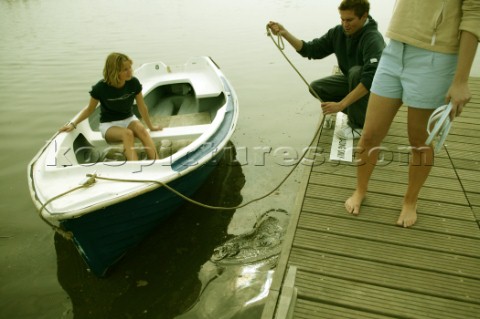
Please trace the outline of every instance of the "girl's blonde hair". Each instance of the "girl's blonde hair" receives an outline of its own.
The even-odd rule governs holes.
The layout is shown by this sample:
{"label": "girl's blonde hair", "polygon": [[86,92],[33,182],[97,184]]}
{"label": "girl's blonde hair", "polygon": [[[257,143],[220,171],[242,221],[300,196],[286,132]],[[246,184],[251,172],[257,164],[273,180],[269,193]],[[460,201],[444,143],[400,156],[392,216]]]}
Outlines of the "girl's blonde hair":
{"label": "girl's blonde hair", "polygon": [[124,62],[129,62],[133,64],[133,62],[127,55],[120,53],[115,52],[110,54],[109,54],[106,60],[103,72],[104,81],[108,84],[114,86],[119,86],[119,74],[122,70]]}

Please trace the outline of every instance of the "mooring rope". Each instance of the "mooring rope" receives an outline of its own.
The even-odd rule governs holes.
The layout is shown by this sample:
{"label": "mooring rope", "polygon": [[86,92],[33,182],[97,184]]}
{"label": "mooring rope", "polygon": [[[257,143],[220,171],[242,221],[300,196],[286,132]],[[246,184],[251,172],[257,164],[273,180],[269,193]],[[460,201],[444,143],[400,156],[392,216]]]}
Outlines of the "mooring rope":
{"label": "mooring rope", "polygon": [[301,73],[286,55],[284,52],[285,47],[284,43],[283,38],[279,33],[277,36],[277,40],[276,42],[269,27],[267,23],[266,28],[267,36],[269,36],[274,44],[279,50],[280,52],[290,65],[300,77],[303,81],[308,87],[310,91],[320,102],[322,101],[320,97],[318,95],[312,88],[305,78]]}
{"label": "mooring rope", "polygon": [[63,228],[52,223],[42,215],[42,211],[46,208],[47,205],[56,200],[70,193],[72,193],[77,190],[88,187],[95,183],[95,179],[89,178],[87,181],[78,186],[66,191],[51,198],[42,205],[38,212],[39,215],[42,220],[46,223],[55,231],[61,235],[66,239],[72,239],[74,235],[70,232],[63,229]]}
{"label": "mooring rope", "polygon": [[[263,195],[236,206],[230,207],[218,206],[214,206],[199,202],[181,193],[167,184],[156,180],[138,179],[131,179],[115,178],[99,176],[96,174],[87,174],[88,180],[79,186],[58,195],[50,199],[44,203],[39,211],[41,218],[50,226],[64,237],[68,239],[72,239],[72,234],[53,224],[44,217],[41,213],[49,203],[77,190],[91,186],[98,180],[104,180],[108,181],[156,184],[167,189],[176,195],[189,202],[195,205],[209,209],[216,210],[236,210],[247,206],[253,203],[261,200],[271,195],[281,187],[303,161],[308,152],[315,142],[321,135],[325,120],[325,116],[322,116],[322,118],[307,148],[306,148],[298,161],[286,175],[278,184],[275,188]],[[300,72],[290,60],[283,51],[285,47],[283,41],[283,39],[279,34],[277,43],[271,33],[267,24],[267,35],[270,36],[273,42],[280,52],[308,87],[311,93],[321,102],[320,98]]]}

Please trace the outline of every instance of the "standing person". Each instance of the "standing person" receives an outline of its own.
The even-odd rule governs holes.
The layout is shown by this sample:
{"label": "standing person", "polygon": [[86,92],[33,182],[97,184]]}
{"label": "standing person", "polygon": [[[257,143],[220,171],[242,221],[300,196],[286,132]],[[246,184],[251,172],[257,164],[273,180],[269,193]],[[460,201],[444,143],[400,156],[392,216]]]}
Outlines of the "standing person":
{"label": "standing person", "polygon": [[348,125],[337,134],[341,138],[359,138],[364,124],[370,88],[381,54],[385,46],[384,38],[379,31],[375,20],[369,15],[370,5],[368,0],[343,0],[338,7],[341,20],[341,24],[334,27],[321,37],[308,42],[298,39],[277,22],[270,21],[268,25],[275,35],[279,34],[288,41],[299,54],[310,59],[322,59],[335,53],[339,67],[343,74],[339,75],[333,75],[314,81],[310,85],[322,101],[322,110],[324,115],[340,112],[347,114],[348,118]]}
{"label": "standing person", "polygon": [[120,53],[112,53],[107,57],[103,73],[103,79],[93,86],[90,92],[91,97],[89,103],[79,114],[74,120],[61,127],[59,131],[64,132],[69,132],[75,129],[77,125],[91,115],[99,103],[101,108],[100,119],[100,130],[102,135],[108,143],[123,143],[124,147],[124,153],[127,160],[138,160],[138,156],[134,146],[135,138],[139,138],[144,146],[149,159],[158,159],[159,157],[154,143],[145,127],[133,113],[133,103],[135,99],[140,114],[151,131],[161,130],[162,128],[158,126],[153,126],[150,120],[148,110],[142,94],[142,86],[138,79],[134,77],[132,67],[133,62],[127,55]]}
{"label": "standing person", "polygon": [[345,209],[355,215],[359,214],[361,204],[366,194],[368,183],[378,158],[378,147],[387,133],[395,115],[402,104],[408,105],[408,133],[411,150],[408,185],[403,201],[403,205],[397,222],[398,226],[409,227],[417,221],[417,201],[419,193],[431,170],[434,154],[432,146],[424,144],[428,138],[427,127],[428,120],[434,109],[451,102],[452,108],[450,115],[451,120],[460,115],[464,106],[472,98],[467,82],[476,51],[480,34],[480,4],[478,0],[450,0],[446,1],[430,0],[398,0],[386,36],[392,39],[384,51],[372,85],[372,93],[370,97],[363,134],[358,144],[359,165],[357,167],[357,186],[352,196],[345,201]]}

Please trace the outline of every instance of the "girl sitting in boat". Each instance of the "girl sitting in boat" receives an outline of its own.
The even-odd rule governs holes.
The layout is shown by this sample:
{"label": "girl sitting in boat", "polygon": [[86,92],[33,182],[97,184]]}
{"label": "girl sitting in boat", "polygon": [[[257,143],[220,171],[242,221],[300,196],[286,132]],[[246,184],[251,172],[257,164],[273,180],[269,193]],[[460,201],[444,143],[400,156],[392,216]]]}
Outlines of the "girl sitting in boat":
{"label": "girl sitting in boat", "polygon": [[78,124],[90,116],[94,111],[99,103],[101,108],[100,123],[99,127],[102,135],[108,143],[123,143],[124,149],[124,154],[127,160],[138,160],[138,156],[134,144],[136,137],[140,140],[144,146],[149,159],[158,159],[159,157],[154,143],[145,127],[133,113],[133,103],[135,99],[139,111],[145,123],[151,131],[157,131],[162,129],[161,127],[152,125],[142,92],[142,86],[138,79],[134,77],[132,67],[133,62],[127,55],[120,53],[112,53],[107,57],[103,73],[103,79],[93,86],[90,92],[90,102],[79,114],[76,118],[59,129],[60,132],[69,132],[75,129]]}

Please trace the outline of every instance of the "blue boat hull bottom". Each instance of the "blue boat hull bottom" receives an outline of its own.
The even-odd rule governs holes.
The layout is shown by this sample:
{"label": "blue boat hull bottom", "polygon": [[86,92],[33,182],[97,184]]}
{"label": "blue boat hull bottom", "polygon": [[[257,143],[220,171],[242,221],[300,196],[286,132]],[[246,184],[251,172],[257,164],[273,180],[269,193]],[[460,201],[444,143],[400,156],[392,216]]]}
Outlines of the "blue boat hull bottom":
{"label": "blue boat hull bottom", "polygon": [[[136,246],[157,227],[159,223],[164,221],[186,201],[163,186],[152,191],[133,198],[127,201],[116,204],[75,219],[66,220],[61,223],[65,230],[72,232],[75,245],[87,264],[91,272],[97,276],[102,277],[106,276],[109,268],[116,263],[129,251]],[[197,169],[185,177],[174,181],[169,186],[189,197],[193,195],[216,167],[215,163],[220,155],[212,162]]]}

